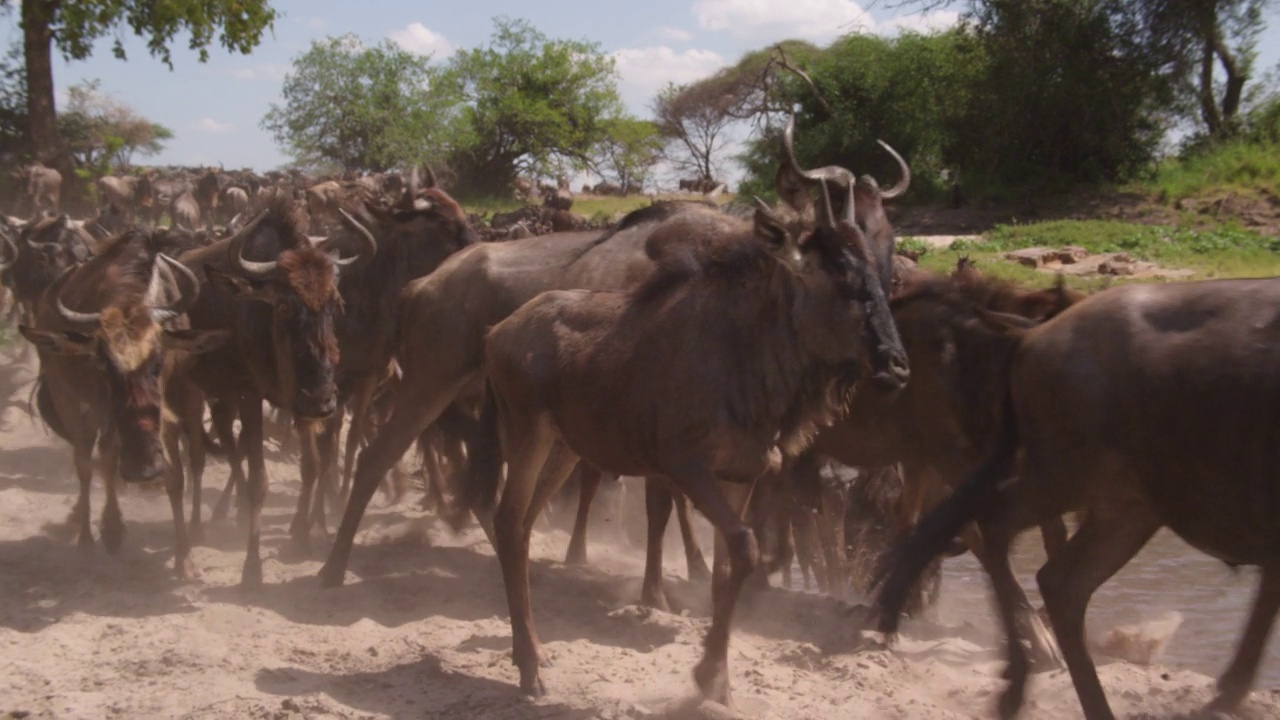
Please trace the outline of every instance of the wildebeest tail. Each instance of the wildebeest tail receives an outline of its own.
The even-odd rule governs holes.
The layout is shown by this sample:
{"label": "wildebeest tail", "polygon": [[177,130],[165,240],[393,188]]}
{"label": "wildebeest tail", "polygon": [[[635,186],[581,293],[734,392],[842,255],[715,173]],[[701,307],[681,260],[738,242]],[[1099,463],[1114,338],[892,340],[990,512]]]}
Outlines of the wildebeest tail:
{"label": "wildebeest tail", "polygon": [[496,505],[499,486],[501,481],[502,461],[497,400],[488,380],[485,381],[484,398],[478,427],[469,439],[467,471],[463,489],[465,506],[477,514],[490,514]]}
{"label": "wildebeest tail", "polygon": [[1020,445],[1011,398],[1007,396],[996,446],[979,467],[969,474],[950,496],[923,517],[911,535],[886,555],[877,574],[876,583],[880,588],[876,604],[879,615],[879,629],[886,633],[896,633],[902,611],[917,580],[935,558],[950,548],[953,540],[966,524],[974,520],[995,497],[1001,483],[1009,478],[1015,470],[1015,458]]}

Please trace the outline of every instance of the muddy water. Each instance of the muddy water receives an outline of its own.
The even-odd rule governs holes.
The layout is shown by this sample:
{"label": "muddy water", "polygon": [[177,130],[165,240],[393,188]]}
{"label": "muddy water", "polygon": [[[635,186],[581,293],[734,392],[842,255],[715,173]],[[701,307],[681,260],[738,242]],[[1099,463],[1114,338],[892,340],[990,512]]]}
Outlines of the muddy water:
{"label": "muddy water", "polygon": [[[1242,633],[1257,585],[1258,574],[1255,568],[1233,569],[1187,546],[1173,534],[1162,530],[1137,557],[1099,589],[1091,602],[1087,619],[1091,637],[1100,638],[1114,626],[1155,620],[1173,611],[1182,615],[1182,623],[1158,661],[1169,666],[1184,667],[1216,677],[1228,666]],[[983,628],[992,627],[992,613],[986,576],[970,554],[945,563],[940,618],[947,623],[968,622]],[[1045,560],[1038,533],[1027,533],[1015,547],[1014,570],[1036,605],[1041,604],[1033,575]],[[1273,636],[1259,670],[1258,688],[1280,688],[1280,641]]]}

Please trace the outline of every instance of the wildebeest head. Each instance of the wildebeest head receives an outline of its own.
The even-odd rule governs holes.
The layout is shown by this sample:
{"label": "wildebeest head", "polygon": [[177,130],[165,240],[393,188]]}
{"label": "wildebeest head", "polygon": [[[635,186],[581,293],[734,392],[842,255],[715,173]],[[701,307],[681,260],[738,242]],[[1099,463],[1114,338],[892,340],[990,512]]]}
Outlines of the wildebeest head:
{"label": "wildebeest head", "polygon": [[[198,331],[169,327],[180,320],[198,293],[199,282],[185,266],[163,254],[149,254],[144,233],[136,232],[116,238],[96,261],[66,271],[46,292],[44,302],[52,302],[60,318],[60,330],[19,327],[24,336],[44,352],[94,357],[99,372],[97,387],[105,390],[105,416],[119,441],[119,469],[122,479],[133,482],[152,480],[162,474],[164,463],[159,438],[160,412],[160,374],[165,350],[204,352],[219,346],[229,337],[224,331]],[[111,300],[93,312],[68,308],[66,297],[73,294],[78,299],[100,295],[95,288],[109,288]],[[84,377],[64,378],[80,387]]]}
{"label": "wildebeest head", "polygon": [[388,256],[387,261],[407,267],[433,269],[452,253],[466,246],[478,242],[478,237],[466,214],[454,199],[436,184],[434,174],[425,165],[422,174],[414,168],[399,200],[393,207],[387,208],[371,203],[365,203],[365,209],[380,226],[383,238],[382,245],[392,248],[401,256],[397,259]]}
{"label": "wildebeest head", "polygon": [[[314,244],[304,233],[305,223],[299,210],[288,199],[279,199],[251,221],[228,242],[229,273],[206,265],[206,272],[211,282],[270,309],[270,330],[281,397],[292,403],[292,411],[303,418],[323,418],[337,409],[336,367],[340,356],[334,325],[335,316],[343,307],[338,288],[339,274],[370,262],[378,248],[373,235],[346,212],[340,211],[341,222],[351,231],[359,247],[355,255],[341,257],[336,237]],[[279,251],[274,260],[257,261],[245,259],[245,249],[279,247]]]}
{"label": "wildebeest head", "polygon": [[[883,141],[877,141],[896,161],[902,172],[902,177],[896,185],[883,191],[872,177],[865,175],[857,178],[849,169],[833,165],[809,170],[802,169],[797,162],[793,150],[794,116],[788,123],[783,135],[783,163],[778,172],[777,183],[780,196],[799,213],[806,215],[815,213],[812,201],[805,189],[825,180],[840,191],[830,193],[829,204],[835,217],[849,217],[864,233],[877,260],[883,288],[892,287],[892,258],[895,247],[895,235],[884,209],[883,201],[898,197],[905,193],[910,183],[910,168],[896,151]],[[821,216],[814,219],[821,222]]]}
{"label": "wildebeest head", "polygon": [[19,302],[33,304],[64,270],[87,259],[91,253],[93,239],[73,225],[68,216],[64,214],[52,217],[47,216],[35,219],[21,228],[16,238],[0,240],[0,282],[11,288]]}

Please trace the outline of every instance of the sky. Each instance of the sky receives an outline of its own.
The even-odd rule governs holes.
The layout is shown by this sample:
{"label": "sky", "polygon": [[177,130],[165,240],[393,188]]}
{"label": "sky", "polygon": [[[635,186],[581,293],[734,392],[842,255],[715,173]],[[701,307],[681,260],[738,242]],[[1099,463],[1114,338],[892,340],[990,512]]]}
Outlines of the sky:
{"label": "sky", "polygon": [[[457,50],[487,43],[495,16],[523,17],[550,37],[592,40],[616,59],[620,91],[629,111],[647,118],[652,97],[669,81],[685,84],[733,63],[747,52],[786,38],[801,38],[823,45],[852,30],[891,36],[905,29],[924,31],[946,28],[957,21],[957,12],[945,10],[926,14],[886,8],[884,1],[820,0],[630,0],[621,3],[592,0],[519,1],[513,0],[474,0],[464,3],[429,0],[277,0],[273,4],[283,15],[251,55],[230,54],[218,47],[210,48],[210,61],[202,64],[179,38],[173,52],[173,71],[147,54],[144,44],[124,31],[128,62],[117,61],[109,51],[113,36],[100,40],[90,60],[74,62],[55,57],[54,79],[61,104],[66,88],[86,79],[99,79],[101,91],[175,132],[162,154],[141,160],[149,164],[208,165],[266,170],[290,161],[259,123],[273,102],[279,103],[282,84],[291,62],[316,39],[352,32],[368,44],[388,39],[413,52],[432,55],[432,62],[443,62]],[[1274,9],[1260,43],[1259,70],[1280,64],[1280,10]],[[21,38],[16,11],[0,11],[0,44],[7,47]]]}

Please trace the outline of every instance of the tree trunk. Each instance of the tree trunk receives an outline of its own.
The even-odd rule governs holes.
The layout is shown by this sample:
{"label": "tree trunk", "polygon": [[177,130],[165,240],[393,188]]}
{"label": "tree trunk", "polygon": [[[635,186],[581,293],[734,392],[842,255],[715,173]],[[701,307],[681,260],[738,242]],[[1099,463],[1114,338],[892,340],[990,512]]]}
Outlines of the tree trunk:
{"label": "tree trunk", "polygon": [[50,25],[61,4],[61,0],[22,0],[22,26],[24,37],[24,54],[27,88],[27,141],[32,155],[40,162],[58,171],[62,177],[61,209],[67,212],[84,215],[94,210],[87,184],[76,174],[76,165],[57,129],[52,66],[52,44],[53,36]]}

